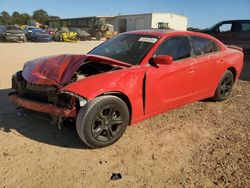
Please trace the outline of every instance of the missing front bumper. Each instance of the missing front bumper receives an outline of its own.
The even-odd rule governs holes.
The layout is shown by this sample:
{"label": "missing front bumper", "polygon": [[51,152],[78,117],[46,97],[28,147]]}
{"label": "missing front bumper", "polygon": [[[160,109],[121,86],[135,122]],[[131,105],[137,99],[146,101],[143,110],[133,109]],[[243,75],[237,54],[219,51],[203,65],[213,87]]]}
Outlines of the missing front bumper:
{"label": "missing front bumper", "polygon": [[14,102],[18,105],[24,108],[39,112],[57,116],[62,117],[70,117],[75,118],[76,116],[76,108],[74,107],[71,109],[61,108],[56,106],[52,104],[40,102],[28,99],[26,99],[18,97],[16,93],[10,93],[9,95],[9,99]]}

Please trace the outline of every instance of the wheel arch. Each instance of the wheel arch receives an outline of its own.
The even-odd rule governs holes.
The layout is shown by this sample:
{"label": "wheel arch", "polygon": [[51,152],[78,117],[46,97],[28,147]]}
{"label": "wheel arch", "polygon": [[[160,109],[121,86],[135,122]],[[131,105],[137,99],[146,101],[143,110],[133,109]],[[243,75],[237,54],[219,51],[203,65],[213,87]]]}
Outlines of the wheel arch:
{"label": "wheel arch", "polygon": [[124,101],[128,108],[129,112],[129,125],[131,124],[132,114],[132,107],[131,102],[128,96],[125,94],[121,92],[115,91],[108,91],[110,92],[106,92],[99,95],[94,98],[101,96],[108,95],[110,95],[115,96],[119,98],[123,101]]}
{"label": "wheel arch", "polygon": [[230,67],[226,70],[230,70],[228,71],[232,72],[234,79],[234,83],[236,80],[237,76],[237,72],[235,67]]}

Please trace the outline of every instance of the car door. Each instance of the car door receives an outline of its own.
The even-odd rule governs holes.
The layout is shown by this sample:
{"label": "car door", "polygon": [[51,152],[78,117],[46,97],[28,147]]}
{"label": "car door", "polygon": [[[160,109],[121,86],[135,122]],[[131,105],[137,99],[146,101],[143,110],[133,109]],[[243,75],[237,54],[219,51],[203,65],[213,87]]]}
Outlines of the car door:
{"label": "car door", "polygon": [[228,44],[233,44],[235,40],[234,37],[233,37],[235,33],[234,32],[232,29],[233,29],[233,24],[230,22],[224,22],[218,25],[210,32],[208,33],[212,35],[224,43],[230,45]]}
{"label": "car door", "polygon": [[236,21],[234,25],[233,31],[233,35],[234,41],[232,44],[239,46],[245,49],[250,49],[250,21],[246,20],[247,21]]}
{"label": "car door", "polygon": [[195,69],[195,62],[191,56],[191,47],[189,37],[185,36],[181,36],[179,37],[172,37],[165,40],[155,52],[155,56],[160,55],[169,55],[173,57],[173,63],[168,65],[150,65],[146,67],[145,88],[145,115],[153,115],[162,112],[180,105],[186,103],[192,98],[192,93],[194,89],[195,77],[196,70]]}
{"label": "car door", "polygon": [[194,59],[196,62],[196,69],[197,75],[196,73],[197,78],[195,84],[195,88],[194,93],[199,99],[213,95],[221,75],[223,74],[224,68],[223,64],[225,63],[225,58],[220,54],[220,49],[219,44],[212,40],[204,37],[196,36],[192,36],[191,39],[194,57]]}

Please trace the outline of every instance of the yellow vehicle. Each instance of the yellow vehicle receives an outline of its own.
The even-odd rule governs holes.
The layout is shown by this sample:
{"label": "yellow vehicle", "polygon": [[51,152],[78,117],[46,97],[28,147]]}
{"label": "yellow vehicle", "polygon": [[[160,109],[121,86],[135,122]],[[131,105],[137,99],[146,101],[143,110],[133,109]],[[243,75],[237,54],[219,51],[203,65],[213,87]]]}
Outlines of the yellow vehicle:
{"label": "yellow vehicle", "polygon": [[55,41],[66,42],[77,42],[78,40],[77,36],[77,32],[70,32],[67,27],[60,27],[55,33],[53,36],[53,38]]}
{"label": "yellow vehicle", "polygon": [[105,24],[101,26],[101,31],[104,38],[109,39],[116,35],[118,34],[116,33],[118,32],[114,31],[114,26],[110,24]]}

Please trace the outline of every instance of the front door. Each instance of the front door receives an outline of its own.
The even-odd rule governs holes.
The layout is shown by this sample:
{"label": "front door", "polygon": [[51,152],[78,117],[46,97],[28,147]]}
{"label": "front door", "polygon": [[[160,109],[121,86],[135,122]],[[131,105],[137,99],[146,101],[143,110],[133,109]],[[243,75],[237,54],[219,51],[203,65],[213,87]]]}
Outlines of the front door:
{"label": "front door", "polygon": [[195,62],[191,56],[191,49],[189,37],[173,37],[166,40],[158,49],[155,54],[155,56],[160,55],[171,55],[174,60],[172,64],[166,65],[148,66],[146,70],[146,80],[145,111],[145,115],[148,116],[174,108],[185,103],[191,99],[194,88],[196,70],[195,69]]}

